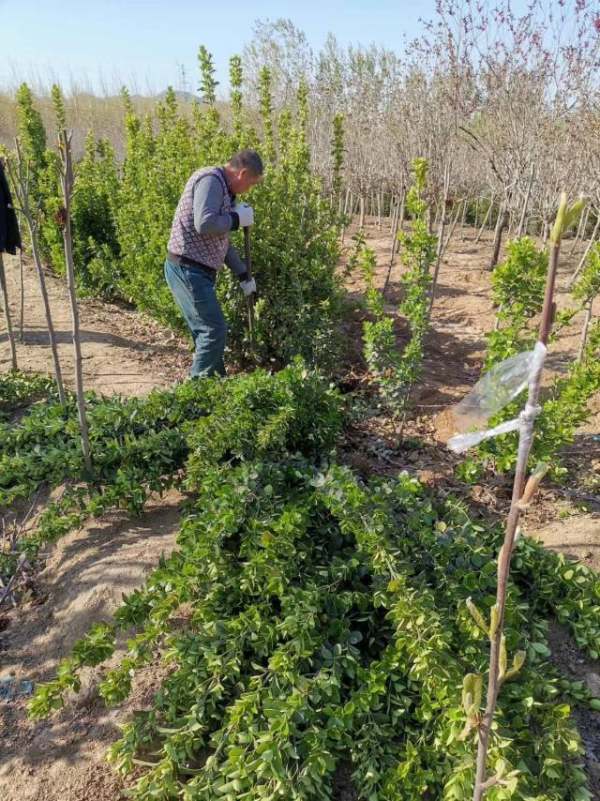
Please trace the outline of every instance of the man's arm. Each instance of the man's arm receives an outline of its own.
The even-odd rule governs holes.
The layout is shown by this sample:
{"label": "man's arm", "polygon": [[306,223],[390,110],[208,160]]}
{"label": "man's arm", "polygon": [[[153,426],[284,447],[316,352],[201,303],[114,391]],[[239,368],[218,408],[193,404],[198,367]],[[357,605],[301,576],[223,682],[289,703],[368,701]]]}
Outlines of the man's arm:
{"label": "man's arm", "polygon": [[224,259],[226,265],[240,281],[244,281],[248,279],[248,275],[246,265],[244,261],[241,258],[234,246],[230,244]]}
{"label": "man's arm", "polygon": [[196,184],[194,189],[193,200],[194,226],[200,234],[210,235],[223,234],[239,228],[239,215],[235,212],[222,214],[221,210],[223,202],[223,186],[217,177],[213,175],[204,175]]}

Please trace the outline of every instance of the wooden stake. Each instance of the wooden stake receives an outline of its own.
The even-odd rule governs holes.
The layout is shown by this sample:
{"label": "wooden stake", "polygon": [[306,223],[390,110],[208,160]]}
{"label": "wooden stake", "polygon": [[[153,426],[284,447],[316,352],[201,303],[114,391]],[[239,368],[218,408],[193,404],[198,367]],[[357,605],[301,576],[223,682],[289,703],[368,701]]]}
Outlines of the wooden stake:
{"label": "wooden stake", "polygon": [[19,323],[19,339],[22,344],[24,341],[24,313],[25,299],[24,276],[24,266],[23,251],[21,247],[19,250],[19,266],[20,288],[20,300]]}
{"label": "wooden stake", "polygon": [[7,333],[10,346],[12,370],[18,370],[16,346],[11,318],[4,265],[3,255],[0,251],[0,293],[2,294],[3,306],[7,327]]}
{"label": "wooden stake", "polygon": [[20,142],[17,137],[15,143],[17,158],[17,168],[13,168],[9,159],[7,166],[16,196],[29,229],[32,248],[32,253],[38,276],[39,283],[45,314],[53,360],[55,377],[60,403],[65,405],[66,399],[57,345],[43,268],[40,255],[37,231],[38,225],[33,211],[30,205],[29,190],[29,171],[23,156]]}
{"label": "wooden stake", "polygon": [[80,337],[78,304],[76,295],[74,261],[73,256],[71,222],[71,203],[73,188],[73,180],[71,134],[63,130],[59,132],[59,142],[62,164],[61,182],[63,191],[64,210],[63,229],[63,239],[72,321],[72,337],[74,352],[77,405],[83,455],[86,469],[91,475],[92,466],[83,379],[82,357]]}
{"label": "wooden stake", "polygon": [[[253,279],[252,278],[251,251],[250,246],[250,230],[248,226],[243,228],[244,234],[245,262],[249,280]],[[246,298],[247,304],[248,320],[249,336],[252,349],[254,346],[254,299],[253,294]]]}

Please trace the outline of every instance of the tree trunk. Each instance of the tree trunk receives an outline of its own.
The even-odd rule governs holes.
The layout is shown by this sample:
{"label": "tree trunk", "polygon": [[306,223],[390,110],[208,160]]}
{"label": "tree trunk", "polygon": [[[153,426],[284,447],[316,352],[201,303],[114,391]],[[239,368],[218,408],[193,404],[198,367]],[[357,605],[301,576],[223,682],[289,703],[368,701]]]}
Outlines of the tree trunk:
{"label": "tree trunk", "polygon": [[507,238],[511,239],[515,218],[514,213],[513,211],[509,211],[508,225],[507,232]]}
{"label": "tree trunk", "polygon": [[344,201],[342,226],[340,234],[340,241],[341,245],[343,245],[347,224],[351,223],[351,215],[349,219],[348,211],[352,209],[353,201],[351,196],[351,192],[348,187],[346,190]]}
{"label": "tree trunk", "polygon": [[61,153],[63,164],[62,182],[65,216],[63,231],[63,237],[68,287],[72,319],[72,336],[74,352],[76,391],[81,440],[85,466],[89,474],[92,468],[90,451],[89,434],[86,412],[83,378],[82,360],[79,325],[79,317],[75,284],[75,276],[72,245],[71,218],[71,202],[73,186],[73,179],[71,145],[71,137],[64,131],[60,132]]}
{"label": "tree trunk", "polygon": [[24,341],[24,314],[25,300],[24,277],[24,262],[22,249],[19,249],[19,266],[20,288],[20,300],[19,323],[19,339],[22,344]]}
{"label": "tree trunk", "polygon": [[389,234],[393,237],[395,231],[397,231],[397,223],[399,216],[399,202],[397,201],[392,203],[392,212],[390,220],[390,229]]}
{"label": "tree trunk", "polygon": [[438,239],[437,247],[436,260],[430,293],[430,300],[428,313],[430,316],[434,302],[440,266],[444,248],[444,233],[446,222],[446,211],[449,192],[450,175],[448,170],[446,177],[444,191],[444,195],[442,201],[442,212],[439,230],[437,235]]}
{"label": "tree trunk", "polygon": [[589,205],[586,209],[585,214],[581,217],[579,225],[570,250],[570,254],[573,254],[576,248],[578,242],[582,237],[586,228],[589,214],[590,212],[590,208]]}
{"label": "tree trunk", "polygon": [[533,166],[528,184],[527,189],[517,230],[516,237],[519,238],[525,234],[526,234],[526,222],[527,212],[535,175],[535,169]]}
{"label": "tree trunk", "polygon": [[498,263],[502,241],[502,234],[507,225],[509,213],[506,205],[502,205],[498,218],[495,231],[492,255],[487,270],[492,271]]}
{"label": "tree trunk", "polygon": [[60,403],[64,405],[66,403],[66,399],[56,339],[47,289],[42,265],[40,255],[35,224],[31,218],[29,213],[26,215],[29,228],[32,248],[32,253],[38,276],[39,284],[44,308],[49,339],[53,358],[55,379],[56,380]]}
{"label": "tree trunk", "polygon": [[548,221],[544,218],[541,237],[544,244],[547,241],[549,232],[549,225]]}
{"label": "tree trunk", "polygon": [[597,220],[589,242],[584,252],[577,268],[569,281],[568,287],[570,290],[583,269],[587,260],[589,253],[593,246],[600,230],[600,213],[599,211]]}
{"label": "tree trunk", "polygon": [[359,218],[359,229],[363,229],[365,221],[365,197],[361,193],[359,200],[360,215]]}
{"label": "tree trunk", "polygon": [[345,195],[343,211],[344,215],[348,214],[348,210],[351,194],[350,190],[347,187]]}
{"label": "tree trunk", "polygon": [[442,255],[447,248],[449,244],[457,226],[458,220],[461,213],[461,208],[460,203],[457,207],[448,235],[445,242],[443,244],[441,254]]}
{"label": "tree trunk", "polygon": [[581,334],[581,338],[577,360],[578,361],[582,360],[585,350],[592,314],[593,297],[589,302],[587,307]]}
{"label": "tree trunk", "polygon": [[390,280],[392,268],[394,264],[398,241],[398,230],[400,214],[399,215],[399,209],[395,216],[394,226],[392,232],[392,242],[390,252],[390,259],[386,278],[383,289],[383,295],[385,296]]}
{"label": "tree trunk", "polygon": [[54,371],[60,403],[64,405],[66,400],[56,340],[44,274],[40,256],[37,235],[37,225],[29,203],[29,181],[26,163],[19,139],[15,138],[15,146],[17,157],[17,163],[14,169],[8,161],[8,168],[20,207],[21,212],[26,221],[30,234],[32,254],[38,277],[45,313],[54,366]]}
{"label": "tree trunk", "polygon": [[485,228],[491,215],[494,202],[494,195],[492,195],[490,202],[482,223],[481,227],[475,240],[475,243],[478,244]]}
{"label": "tree trunk", "polygon": [[395,225],[395,221],[398,211],[399,207],[398,202],[392,194],[390,205],[390,236],[394,229]]}
{"label": "tree trunk", "polygon": [[398,213],[398,226],[400,231],[404,231],[405,211],[406,191],[404,187],[403,187],[401,195],[399,212]]}
{"label": "tree trunk", "polygon": [[8,340],[10,345],[12,370],[18,370],[16,347],[11,318],[4,265],[3,255],[0,251],[0,291],[2,295],[4,313],[6,320]]}
{"label": "tree trunk", "polygon": [[[477,734],[478,744],[473,801],[481,801],[488,790],[499,782],[500,777],[493,773],[489,776],[487,764],[488,747],[496,710],[498,695],[506,675],[502,652],[506,656],[504,642],[504,626],[506,601],[511,559],[517,535],[519,519],[524,503],[530,499],[541,478],[533,474],[525,486],[527,464],[533,440],[535,419],[539,412],[538,405],[544,361],[543,355],[533,375],[529,375],[527,404],[520,420],[518,448],[510,510],[506,522],[504,540],[497,559],[497,590],[494,616],[491,620],[489,633],[490,649],[486,705],[484,713],[477,722]],[[566,194],[562,194],[560,207],[549,248],[549,266],[538,338],[543,345],[547,345],[552,323],[554,304],[553,300],[562,233],[559,221],[566,216]]]}
{"label": "tree trunk", "polygon": [[466,216],[468,207],[468,200],[466,197],[463,204],[462,218],[461,221],[461,229],[464,229],[466,220]]}

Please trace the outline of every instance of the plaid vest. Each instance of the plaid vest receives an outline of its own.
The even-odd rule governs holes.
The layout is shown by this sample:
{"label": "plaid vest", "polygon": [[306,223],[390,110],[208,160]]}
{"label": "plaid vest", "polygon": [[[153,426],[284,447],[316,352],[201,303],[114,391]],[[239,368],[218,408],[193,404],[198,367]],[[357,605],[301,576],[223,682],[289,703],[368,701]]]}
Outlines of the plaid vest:
{"label": "plaid vest", "polygon": [[229,244],[229,233],[218,235],[199,234],[194,225],[193,202],[194,189],[197,183],[203,176],[210,175],[216,176],[223,186],[223,203],[220,210],[221,214],[229,213],[232,207],[230,193],[221,170],[213,167],[198,170],[194,172],[187,182],[176,209],[167,250],[174,254],[187,258],[219,271],[223,263]]}

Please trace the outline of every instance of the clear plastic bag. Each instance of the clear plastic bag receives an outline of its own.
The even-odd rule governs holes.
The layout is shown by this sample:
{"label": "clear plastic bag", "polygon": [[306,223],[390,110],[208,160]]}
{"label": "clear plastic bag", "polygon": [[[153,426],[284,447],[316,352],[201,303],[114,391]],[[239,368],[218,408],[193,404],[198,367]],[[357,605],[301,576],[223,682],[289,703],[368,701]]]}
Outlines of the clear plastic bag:
{"label": "clear plastic bag", "polygon": [[447,444],[449,449],[457,453],[462,452],[486,439],[519,429],[519,418],[504,422],[492,429],[482,430],[491,416],[497,413],[524,390],[543,364],[547,348],[538,340],[533,350],[521,353],[507,359],[495,366],[483,376],[473,389],[453,410],[456,430],[466,432],[475,428],[481,429],[472,433],[462,433],[451,438]]}
{"label": "clear plastic bag", "polygon": [[452,409],[458,431],[464,431],[485,425],[490,418],[504,407],[526,388],[533,358],[534,351],[527,351],[509,358],[491,368],[477,383],[465,398]]}

